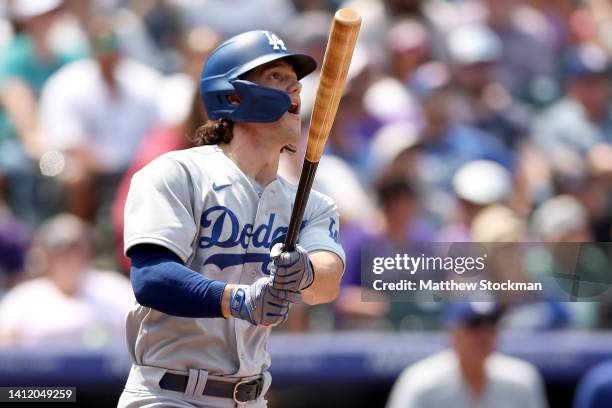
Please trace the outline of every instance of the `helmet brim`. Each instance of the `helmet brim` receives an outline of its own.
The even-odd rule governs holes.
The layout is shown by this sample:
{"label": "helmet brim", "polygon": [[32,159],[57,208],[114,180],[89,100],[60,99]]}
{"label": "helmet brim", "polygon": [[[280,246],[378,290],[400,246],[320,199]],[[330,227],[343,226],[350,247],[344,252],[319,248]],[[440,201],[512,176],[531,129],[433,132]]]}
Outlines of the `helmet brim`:
{"label": "helmet brim", "polygon": [[293,67],[298,79],[299,80],[311,73],[316,69],[317,65],[316,61],[312,57],[305,54],[285,54],[271,53],[255,59],[239,67],[237,71],[233,73],[233,76],[243,79],[249,72],[261,66],[277,60],[285,60]]}

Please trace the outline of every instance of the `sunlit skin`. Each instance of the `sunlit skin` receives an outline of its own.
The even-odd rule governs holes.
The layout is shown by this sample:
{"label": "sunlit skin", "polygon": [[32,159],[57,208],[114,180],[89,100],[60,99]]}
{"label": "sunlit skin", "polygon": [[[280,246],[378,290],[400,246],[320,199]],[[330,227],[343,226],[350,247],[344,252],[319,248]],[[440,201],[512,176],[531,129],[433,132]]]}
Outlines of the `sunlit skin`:
{"label": "sunlit skin", "polygon": [[416,211],[416,204],[410,195],[406,194],[402,194],[390,200],[384,206],[384,212],[386,220],[386,231],[388,236],[393,242],[400,243],[406,239],[406,233],[408,226]]}
{"label": "sunlit skin", "polygon": [[607,109],[610,96],[610,87],[607,75],[594,75],[591,77],[583,78],[571,81],[569,81],[567,86],[569,95],[576,99],[582,104],[585,109],[587,114],[591,120],[597,123],[604,121],[608,113]]}
{"label": "sunlit skin", "polygon": [[299,142],[301,137],[301,119],[299,114],[300,98],[300,94],[302,87],[292,66],[286,62],[281,60],[263,66],[256,69],[247,76],[247,79],[259,85],[283,91],[288,93],[291,99],[293,104],[297,104],[298,109],[297,113],[286,112],[278,121],[270,123],[250,123],[238,124],[239,127],[243,126],[255,133],[265,134],[268,137],[277,137],[281,147],[287,144],[295,144]]}
{"label": "sunlit skin", "polygon": [[474,400],[478,400],[482,395],[486,388],[486,379],[485,364],[486,360],[495,350],[497,335],[496,327],[492,324],[486,324],[476,327],[456,327],[451,330],[451,341],[459,362],[459,365],[465,381],[469,386]]}
{"label": "sunlit skin", "polygon": [[[233,136],[231,143],[220,145],[224,151],[241,169],[248,176],[254,179],[264,187],[275,179],[278,171],[278,165],[283,147],[289,144],[298,144],[301,137],[301,119],[299,113],[301,85],[292,66],[283,60],[266,64],[252,71],[245,79],[260,85],[288,93],[294,107],[298,104],[296,113],[286,112],[278,121],[267,123],[234,123]],[[259,160],[252,160],[255,156]]]}
{"label": "sunlit skin", "polygon": [[71,246],[57,250],[47,251],[47,260],[48,262],[46,275],[51,279],[58,289],[67,296],[75,296],[78,291],[85,273],[90,264],[90,257],[88,249],[82,244],[73,244]]}

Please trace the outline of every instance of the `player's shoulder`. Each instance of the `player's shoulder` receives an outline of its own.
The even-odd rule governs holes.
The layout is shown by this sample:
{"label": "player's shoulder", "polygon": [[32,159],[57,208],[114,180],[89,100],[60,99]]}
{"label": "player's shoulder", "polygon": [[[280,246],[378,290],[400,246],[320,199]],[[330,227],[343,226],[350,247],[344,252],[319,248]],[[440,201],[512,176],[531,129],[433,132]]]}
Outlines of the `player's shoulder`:
{"label": "player's shoulder", "polygon": [[171,170],[174,168],[183,168],[186,170],[192,170],[205,167],[210,164],[209,162],[214,161],[220,150],[215,146],[202,146],[166,152],[153,160],[143,167],[140,172],[155,172],[167,170]]}
{"label": "player's shoulder", "polygon": [[160,156],[159,158],[172,160],[177,162],[194,164],[194,163],[200,166],[216,165],[225,158],[223,152],[217,145],[206,145],[204,146],[199,146],[180,150],[170,151]]}
{"label": "player's shoulder", "polygon": [[100,285],[103,287],[113,287],[117,288],[130,287],[130,283],[129,279],[125,276],[119,273],[114,271],[107,270],[91,269],[87,274],[86,280],[93,283],[95,285]]}
{"label": "player's shoulder", "polygon": [[458,369],[458,362],[455,353],[451,350],[444,350],[425,358],[415,363],[406,370],[409,374],[422,379],[423,382],[437,382],[440,377],[446,377],[450,373]]}
{"label": "player's shoulder", "polygon": [[[98,75],[98,68],[94,60],[88,58],[85,58],[70,62],[63,66],[48,79],[43,88],[43,92],[47,93],[53,93],[53,96],[65,96],[67,95],[75,97],[83,95],[83,86],[89,89],[96,83],[95,76]],[[80,87],[68,86],[76,83],[80,84]]]}
{"label": "player's shoulder", "polygon": [[419,361],[406,368],[401,374],[398,380],[398,386],[403,387],[409,387],[415,391],[424,392],[437,389],[443,384],[455,378],[458,368],[457,358],[451,350],[444,350]]}
{"label": "player's shoulder", "polygon": [[162,185],[177,184],[191,184],[194,186],[201,186],[208,183],[207,181],[220,174],[224,174],[231,171],[230,167],[223,160],[224,156],[220,148],[216,146],[200,146],[186,149],[171,151],[161,155],[150,162],[133,175],[133,179],[145,179],[150,183]]}
{"label": "player's shoulder", "polygon": [[98,74],[98,68],[95,61],[89,58],[83,58],[68,63],[59,69],[50,79],[50,80],[54,79],[56,81],[75,81],[75,79],[88,78],[92,77]]}
{"label": "player's shoulder", "polygon": [[531,363],[499,352],[492,354],[487,361],[487,369],[491,376],[501,381],[527,385],[530,386],[540,380],[540,375],[536,368]]}
{"label": "player's shoulder", "polygon": [[91,298],[103,300],[115,304],[130,304],[133,299],[133,293],[130,281],[127,277],[115,271],[92,269],[87,272],[83,284],[83,292],[89,295]]}
{"label": "player's shoulder", "polygon": [[30,279],[19,284],[12,289],[2,298],[2,302],[5,306],[9,304],[14,304],[22,302],[22,301],[29,302],[33,299],[40,299],[41,295],[47,294],[53,291],[53,286],[48,278],[44,277],[37,277],[39,278]]}

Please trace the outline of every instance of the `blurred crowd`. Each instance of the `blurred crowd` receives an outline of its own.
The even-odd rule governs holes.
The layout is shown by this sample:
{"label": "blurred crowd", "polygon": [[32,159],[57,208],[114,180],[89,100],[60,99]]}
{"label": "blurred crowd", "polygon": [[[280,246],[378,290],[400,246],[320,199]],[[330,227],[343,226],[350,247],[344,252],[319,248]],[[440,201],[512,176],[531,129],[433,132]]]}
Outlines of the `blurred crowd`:
{"label": "blurred crowd", "polygon": [[[334,305],[294,310],[287,327],[293,331],[335,329],[425,330],[441,328],[440,304],[361,302],[360,250],[365,243],[440,242],[612,242],[612,112],[611,108],[612,4],[606,0],[235,0],[230,8],[223,0],[12,0],[0,2],[0,292],[6,293],[0,307],[0,342],[43,341],[62,338],[90,345],[108,344],[122,332],[117,322],[133,300],[127,277],[129,265],[122,253],[123,208],[131,175],[162,152],[190,147],[189,137],[206,118],[198,96],[198,77],[208,54],[226,37],[251,29],[267,29],[278,33],[292,50],[309,53],[321,64],[334,9],[350,6],[362,13],[363,25],[349,74],[348,83],[314,187],[336,199],[342,216],[341,240],[348,255],[342,293]],[[504,318],[508,326],[526,329],[609,328],[612,324],[611,307],[605,304],[541,304],[518,307]],[[318,80],[317,73],[303,79],[302,110],[305,134]],[[302,156],[285,154],[280,168],[283,176],[294,182],[298,180]],[[59,315],[64,324],[47,324]],[[50,306],[41,315],[40,302]]]}

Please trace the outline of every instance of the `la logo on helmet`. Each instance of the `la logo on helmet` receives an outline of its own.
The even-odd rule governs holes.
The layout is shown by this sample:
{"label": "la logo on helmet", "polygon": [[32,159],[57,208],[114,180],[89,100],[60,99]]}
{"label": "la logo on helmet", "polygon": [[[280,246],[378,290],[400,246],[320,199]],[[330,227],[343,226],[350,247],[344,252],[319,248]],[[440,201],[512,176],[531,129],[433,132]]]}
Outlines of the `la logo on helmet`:
{"label": "la logo on helmet", "polygon": [[264,33],[268,39],[270,44],[274,50],[276,50],[281,49],[286,51],[287,50],[285,46],[284,41],[277,36],[276,34],[268,32],[269,31],[264,31]]}

